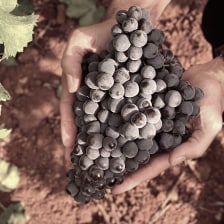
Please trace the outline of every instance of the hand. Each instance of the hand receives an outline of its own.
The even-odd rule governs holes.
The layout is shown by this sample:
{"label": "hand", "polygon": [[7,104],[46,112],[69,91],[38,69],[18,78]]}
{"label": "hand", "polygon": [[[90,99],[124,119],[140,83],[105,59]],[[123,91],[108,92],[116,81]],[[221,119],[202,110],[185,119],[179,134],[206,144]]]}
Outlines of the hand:
{"label": "hand", "polygon": [[[170,0],[164,0],[159,2],[153,0],[149,1],[141,0],[142,1],[132,0],[126,1],[114,0],[108,10],[107,15],[108,19],[101,23],[94,25],[86,27],[79,28],[74,31],[71,35],[64,53],[62,60],[62,67],[63,71],[62,80],[62,92],[60,105],[61,121],[61,128],[62,142],[66,148],[71,149],[75,142],[76,129],[75,125],[74,116],[72,108],[74,101],[74,94],[79,87],[82,73],[81,69],[81,65],[83,57],[86,53],[90,51],[95,52],[100,52],[106,48],[108,43],[111,38],[110,32],[111,28],[115,22],[115,20],[110,18],[116,18],[113,14],[120,9],[128,9],[132,5],[136,4],[148,9],[151,10],[151,18],[155,23]],[[65,151],[69,153],[70,149]]]}
{"label": "hand", "polygon": [[201,157],[214,139],[222,127],[222,115],[224,107],[223,108],[224,69],[224,61],[219,57],[205,64],[200,65],[196,65],[192,67],[183,74],[183,79],[190,81],[191,84],[202,89],[204,93],[204,97],[199,101],[200,109],[200,113],[198,117],[193,120],[194,128],[192,135],[188,140],[169,153],[154,157],[148,164],[126,177],[124,182],[120,185],[115,186],[112,192],[115,194],[121,193],[133,188],[143,181],[152,179],[168,168],[175,165],[179,164],[185,160]]}
{"label": "hand", "polygon": [[[114,21],[109,19],[101,23],[94,25],[77,29],[72,33],[64,53],[62,60],[62,67],[63,71],[62,80],[62,92],[60,105],[61,121],[61,129],[62,141],[65,147],[70,149],[74,146],[75,140],[76,131],[74,119],[74,113],[72,109],[74,101],[74,94],[78,89],[80,84],[82,71],[81,69],[81,65],[83,57],[88,51],[95,52],[101,52],[104,48],[105,50],[108,43],[109,43],[110,35],[110,30]],[[71,150],[67,150],[68,153]]]}

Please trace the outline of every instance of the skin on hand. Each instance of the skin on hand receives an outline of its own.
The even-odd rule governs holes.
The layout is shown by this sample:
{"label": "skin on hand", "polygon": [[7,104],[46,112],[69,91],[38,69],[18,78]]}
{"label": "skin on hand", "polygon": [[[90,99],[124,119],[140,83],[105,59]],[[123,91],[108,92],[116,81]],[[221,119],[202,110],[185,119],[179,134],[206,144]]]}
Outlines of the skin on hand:
{"label": "skin on hand", "polygon": [[[74,99],[74,94],[78,89],[80,85],[82,71],[81,69],[81,65],[83,57],[87,52],[99,52],[106,48],[107,43],[109,42],[110,36],[110,28],[113,21],[111,20],[107,20],[103,22],[95,25],[79,28],[72,33],[64,53],[62,60],[62,67],[63,71],[62,80],[62,91],[60,104],[61,122],[61,133],[63,145],[68,148],[67,152],[70,152],[72,147],[74,146],[76,133],[75,120],[73,109]],[[101,32],[105,35],[98,36]],[[68,159],[69,155],[66,156]]]}
{"label": "skin on hand", "polygon": [[190,81],[191,85],[201,88],[204,93],[204,97],[198,102],[200,106],[200,114],[191,123],[193,122],[193,132],[190,138],[179,146],[169,153],[157,156],[151,159],[149,163],[133,173],[127,176],[122,184],[114,187],[112,191],[113,194],[118,194],[133,188],[145,180],[149,180],[155,177],[168,168],[181,163],[185,160],[190,159],[194,159],[202,156],[222,128],[222,116],[224,105],[223,106],[224,70],[224,63],[222,58],[217,58],[205,64],[193,66],[183,74],[183,79]]}

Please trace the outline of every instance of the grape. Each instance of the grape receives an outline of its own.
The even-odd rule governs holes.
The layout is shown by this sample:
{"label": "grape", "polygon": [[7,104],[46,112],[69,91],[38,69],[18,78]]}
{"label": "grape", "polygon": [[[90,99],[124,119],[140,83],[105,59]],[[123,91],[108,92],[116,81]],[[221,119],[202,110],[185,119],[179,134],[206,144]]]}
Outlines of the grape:
{"label": "grape", "polygon": [[96,82],[96,78],[98,74],[98,72],[92,72],[88,73],[85,77],[85,84],[91,89],[97,89],[100,87],[98,87]]}
{"label": "grape", "polygon": [[97,71],[98,66],[98,62],[96,61],[92,62],[91,62],[88,67],[88,71],[90,72],[94,72]]}
{"label": "grape", "polygon": [[125,166],[127,171],[129,172],[133,172],[137,170],[139,166],[139,163],[133,159],[131,158],[127,158],[125,161]]}
{"label": "grape", "polygon": [[87,134],[96,133],[100,133],[100,122],[98,121],[91,121],[93,122],[89,122],[86,126],[86,130]]}
{"label": "grape", "polygon": [[122,147],[125,143],[129,141],[128,139],[120,135],[118,139],[117,138],[118,147]]}
{"label": "grape", "polygon": [[189,101],[183,101],[178,108],[178,111],[189,116],[193,114],[194,109],[193,104]]}
{"label": "grape", "polygon": [[111,137],[108,136],[104,138],[103,141],[103,147],[106,151],[110,152],[116,148],[117,147],[117,143],[116,139],[115,139]]}
{"label": "grape", "polygon": [[97,114],[97,116],[98,120],[102,123],[106,123],[109,117],[110,112],[108,111],[110,110],[104,109],[100,110],[99,110]]}
{"label": "grape", "polygon": [[111,153],[111,152],[108,151],[103,148],[100,150],[100,153],[101,157],[106,158],[110,157]]}
{"label": "grape", "polygon": [[155,128],[156,128],[156,132],[159,133],[162,127],[162,120],[159,120],[158,122],[154,124]]}
{"label": "grape", "polygon": [[117,157],[115,158],[120,157],[122,156],[122,154],[121,149],[119,148],[114,149],[111,153],[111,157]]}
{"label": "grape", "polygon": [[112,87],[114,83],[114,79],[113,78],[110,74],[106,73],[99,73],[96,78],[96,83],[98,87],[102,90],[108,90]]}
{"label": "grape", "polygon": [[117,158],[112,158],[110,161],[110,166],[109,164],[111,172],[116,173],[120,173],[124,171],[125,169],[125,161],[119,157]]}
{"label": "grape", "polygon": [[143,54],[146,59],[148,59],[155,58],[158,54],[158,46],[152,43],[148,43],[143,49]]}
{"label": "grape", "polygon": [[169,74],[169,71],[167,69],[163,68],[161,70],[157,71],[156,78],[158,79],[162,79],[162,81],[165,77],[165,76]]}
{"label": "grape", "polygon": [[172,119],[174,119],[176,115],[176,112],[174,107],[166,106],[165,107],[161,109],[161,113],[163,118]]}
{"label": "grape", "polygon": [[162,122],[162,131],[165,132],[169,132],[173,130],[174,124],[173,120],[171,119],[163,119]]}
{"label": "grape", "polygon": [[94,165],[90,167],[89,172],[90,177],[94,180],[92,181],[97,181],[102,179],[104,175],[104,171],[97,166],[98,165]]}
{"label": "grape", "polygon": [[83,117],[84,122],[87,123],[94,121],[98,120],[97,119],[95,115],[91,114],[85,114]]}
{"label": "grape", "polygon": [[173,127],[173,131],[172,132],[177,135],[184,135],[186,131],[185,124],[186,123],[180,120],[175,120],[174,123]]}
{"label": "grape", "polygon": [[118,138],[120,134],[118,128],[112,126],[108,126],[108,128],[107,126],[105,132],[106,136],[111,137],[115,139],[117,139]]}
{"label": "grape", "polygon": [[138,47],[132,46],[128,49],[127,54],[128,58],[132,60],[138,60],[142,57],[143,51],[141,47]]}
{"label": "grape", "polygon": [[122,122],[122,118],[120,114],[111,113],[109,116],[108,121],[108,125],[115,127],[119,127]]}
{"label": "grape", "polygon": [[164,62],[164,58],[162,54],[159,53],[154,57],[146,60],[148,65],[150,65],[154,67],[155,69],[159,69],[163,67]]}
{"label": "grape", "polygon": [[148,150],[152,147],[153,143],[153,141],[150,137],[149,139],[140,139],[136,140],[136,144],[137,144],[139,150]]}
{"label": "grape", "polygon": [[84,146],[80,145],[75,145],[73,149],[73,154],[78,156],[79,154],[79,156],[83,154],[84,150]]}
{"label": "grape", "polygon": [[122,151],[125,156],[125,157],[129,158],[133,158],[137,155],[138,151],[138,147],[136,143],[134,141],[130,141],[128,142],[123,146]]}
{"label": "grape", "polygon": [[86,114],[95,114],[97,111],[99,107],[99,105],[97,103],[90,100],[86,100],[88,101],[85,101],[83,105],[83,109]]}
{"label": "grape", "polygon": [[166,82],[164,80],[160,79],[156,79],[156,81],[155,79],[157,88],[156,92],[164,92],[166,90],[167,86]]}
{"label": "grape", "polygon": [[87,155],[82,155],[79,160],[79,167],[83,170],[87,170],[92,164],[93,166],[93,161],[86,156]]}
{"label": "grape", "polygon": [[132,6],[128,9],[127,16],[132,17],[136,19],[138,22],[142,17],[142,11],[141,7],[137,6]]}
{"label": "grape", "polygon": [[140,84],[140,89],[142,93],[147,95],[151,95],[156,92],[157,86],[156,87],[156,82],[154,80],[150,79],[143,79]]}
{"label": "grape", "polygon": [[93,89],[95,90],[91,90],[90,93],[90,97],[93,102],[99,102],[103,100],[105,98],[106,94],[105,92],[99,89]]}
{"label": "grape", "polygon": [[133,46],[140,48],[145,46],[147,42],[147,33],[143,30],[138,30],[134,31],[133,33],[131,33],[130,37],[130,41]]}
{"label": "grape", "polygon": [[170,73],[174,73],[175,74],[180,78],[182,77],[183,72],[183,68],[179,62],[177,61],[172,60],[174,61],[169,64],[169,69]]}
{"label": "grape", "polygon": [[124,105],[121,110],[121,114],[122,118],[126,121],[128,121],[134,113],[138,111],[138,107],[134,104],[128,103]]}
{"label": "grape", "polygon": [[174,148],[181,144],[183,140],[182,141],[182,136],[180,135],[173,135],[174,143],[173,144],[173,148]]}
{"label": "grape", "polygon": [[170,63],[173,61],[174,57],[174,56],[171,50],[167,49],[164,49],[162,52],[163,55],[165,60],[164,62],[165,64]]}
{"label": "grape", "polygon": [[174,138],[172,134],[167,133],[163,133],[159,135],[161,136],[160,137],[158,143],[160,148],[164,150],[166,150],[172,148],[172,147],[174,143]]}
{"label": "grape", "polygon": [[181,94],[184,100],[192,100],[195,96],[195,88],[193,86],[189,85],[187,86],[181,90]]}
{"label": "grape", "polygon": [[123,98],[125,90],[124,89],[123,85],[120,83],[114,83],[114,85],[110,88],[109,92],[110,96],[114,99],[119,99]]}
{"label": "grape", "polygon": [[96,133],[92,133],[94,134],[90,134],[87,139],[87,143],[89,147],[96,149],[100,149],[102,146],[103,142],[103,138],[104,138],[102,134]]}
{"label": "grape", "polygon": [[165,40],[165,36],[163,32],[164,31],[162,31],[158,29],[152,29],[152,30],[148,35],[148,41],[151,42],[152,42],[157,45],[161,45],[164,41]]}
{"label": "grape", "polygon": [[164,96],[164,94],[157,94],[153,96],[152,103],[153,107],[160,109],[164,107],[165,107],[166,103],[165,105]]}
{"label": "grape", "polygon": [[139,86],[137,82],[129,81],[127,81],[124,85],[124,93],[125,97],[133,97],[138,95],[139,91]]}
{"label": "grape", "polygon": [[151,149],[150,147],[149,152],[151,155],[157,153],[159,151],[159,147],[156,141],[153,139],[153,143]]}
{"label": "grape", "polygon": [[115,24],[111,29],[111,32],[113,36],[117,36],[115,35],[119,34],[123,33],[121,26],[119,24]]}
{"label": "grape", "polygon": [[143,164],[144,163],[148,162],[150,157],[150,154],[148,150],[142,150],[138,151],[138,152],[134,159],[139,163]]}
{"label": "grape", "polygon": [[138,72],[138,71],[140,68],[142,64],[142,62],[139,58],[139,60],[131,60],[129,59],[126,64],[127,68],[129,71],[129,72],[134,73]]}
{"label": "grape", "polygon": [[115,51],[115,60],[119,62],[119,63],[123,63],[127,61],[128,59],[128,58],[124,52]]}
{"label": "grape", "polygon": [[195,89],[195,93],[194,100],[196,101],[201,99],[204,95],[203,91],[199,88],[196,87]]}
{"label": "grape", "polygon": [[118,99],[109,98],[108,101],[108,108],[111,112],[116,113],[120,112],[121,109],[125,102],[124,98]]}
{"label": "grape", "polygon": [[91,199],[90,196],[87,196],[85,195],[81,192],[80,192],[74,197],[75,199],[75,200],[81,204],[85,204],[89,203]]}
{"label": "grape", "polygon": [[139,22],[139,29],[142,30],[147,34],[152,30],[152,24],[148,21],[145,19],[141,19]]}
{"label": "grape", "polygon": [[100,200],[104,198],[105,194],[105,190],[100,190],[102,191],[95,191],[92,195],[93,198],[97,200]]}
{"label": "grape", "polygon": [[145,126],[147,122],[147,119],[144,113],[138,112],[134,113],[131,117],[131,123],[136,126],[136,127],[141,128]]}
{"label": "grape", "polygon": [[149,14],[147,9],[146,8],[142,8],[142,19],[148,20],[147,19],[149,18]]}
{"label": "grape", "polygon": [[77,100],[81,101],[85,101],[89,99],[89,97],[90,89],[86,86],[81,86],[77,92],[76,95]]}
{"label": "grape", "polygon": [[107,170],[109,167],[109,158],[105,157],[100,157],[95,161],[97,162],[95,162],[98,167],[103,170]]}
{"label": "grape", "polygon": [[136,74],[132,74],[131,77],[130,81],[140,83],[142,79],[141,75],[138,73],[134,73]]}
{"label": "grape", "polygon": [[138,99],[137,104],[138,108],[141,110],[145,109],[145,108],[153,106],[152,105],[150,96],[149,98],[144,98],[142,97]]}
{"label": "grape", "polygon": [[135,126],[129,123],[125,123],[122,127],[121,130],[121,134],[122,132],[123,136],[129,140],[133,140],[138,138],[139,136],[139,129]]}
{"label": "grape", "polygon": [[130,78],[129,72],[126,68],[122,67],[121,67],[115,71],[114,78],[115,82],[119,82],[119,83],[123,84],[129,80]]}
{"label": "grape", "polygon": [[81,193],[86,196],[88,197],[92,197],[91,196],[95,191],[95,190],[91,184],[87,184],[89,185],[84,185],[81,189]]}
{"label": "grape", "polygon": [[112,76],[115,70],[115,68],[117,64],[113,59],[109,58],[110,59],[105,59],[102,61],[98,63],[98,71],[104,73],[111,74]]}
{"label": "grape", "polygon": [[86,145],[87,144],[87,140],[88,136],[85,132],[79,132],[77,135],[76,140],[79,145]]}
{"label": "grape", "polygon": [[97,159],[100,155],[99,149],[95,149],[90,147],[87,147],[86,150],[86,155],[87,155],[89,159],[93,160]]}
{"label": "grape", "polygon": [[83,102],[77,101],[76,100],[74,107],[74,111],[77,116],[83,116],[84,115],[83,106]]}
{"label": "grape", "polygon": [[181,95],[178,91],[174,90],[170,90],[166,93],[165,98],[165,102],[166,102],[168,106],[172,107],[176,107],[180,105],[182,101],[182,99]]}
{"label": "grape", "polygon": [[113,41],[113,45],[116,51],[124,52],[128,50],[128,49],[131,45],[131,44],[127,35],[123,34],[120,34],[116,35],[116,36]]}
{"label": "grape", "polygon": [[146,65],[142,67],[141,72],[141,76],[144,78],[150,79],[154,79],[156,75],[156,69],[155,71],[154,67],[147,65]]}
{"label": "grape", "polygon": [[79,189],[75,183],[74,181],[70,181],[66,187],[66,191],[73,197],[77,195],[79,191]]}
{"label": "grape", "polygon": [[193,101],[191,101],[192,105],[193,105],[193,109],[192,116],[196,116],[199,115],[200,111],[200,108],[198,104]]}
{"label": "grape", "polygon": [[127,17],[127,11],[125,10],[119,10],[116,14],[116,19],[118,23],[122,24],[123,22]]}
{"label": "grape", "polygon": [[138,22],[135,18],[131,17],[127,17],[127,18],[123,20],[122,24],[122,28],[124,32],[129,33],[137,29],[138,27]]}
{"label": "grape", "polygon": [[156,134],[156,129],[154,125],[150,123],[147,123],[143,128],[139,129],[139,133],[141,138],[146,139],[150,138],[154,138],[154,137]]}
{"label": "grape", "polygon": [[139,97],[137,96],[133,96],[135,97],[125,97],[126,99],[126,103],[136,104]]}
{"label": "grape", "polygon": [[155,124],[161,119],[161,114],[159,109],[151,107],[147,108],[146,108],[144,112],[145,115],[148,123]]}
{"label": "grape", "polygon": [[179,77],[176,75],[172,73],[169,74],[164,77],[164,81],[166,82],[167,86],[167,87],[171,88],[172,87],[177,87],[179,83]]}

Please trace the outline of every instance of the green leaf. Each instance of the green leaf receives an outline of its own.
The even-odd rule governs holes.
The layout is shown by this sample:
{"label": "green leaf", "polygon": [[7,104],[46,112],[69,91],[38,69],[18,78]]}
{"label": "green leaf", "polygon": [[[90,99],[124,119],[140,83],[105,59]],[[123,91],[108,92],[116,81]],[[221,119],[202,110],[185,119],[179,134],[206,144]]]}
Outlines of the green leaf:
{"label": "green leaf", "polygon": [[17,62],[15,58],[14,57],[10,57],[7,59],[5,59],[1,61],[1,63],[7,66],[13,66],[17,65]]}
{"label": "green leaf", "polygon": [[19,176],[19,172],[17,167],[5,161],[0,159],[0,191],[9,192],[13,190],[18,186],[20,178]]}
{"label": "green leaf", "polygon": [[60,0],[60,2],[67,4],[68,8],[67,6],[66,14],[68,17],[73,18],[79,19],[79,24],[80,26],[84,26],[94,24],[100,21],[102,18],[105,12],[104,8],[102,7],[96,7],[96,0]]}
{"label": "green leaf", "polygon": [[5,11],[10,12],[17,6],[17,0],[0,0],[0,9]]}
{"label": "green leaf", "polygon": [[22,52],[29,42],[32,41],[33,28],[37,21],[38,16],[34,15],[35,14],[24,16],[20,16],[14,15],[12,14],[13,10],[15,10],[17,6],[17,1],[15,0],[0,0],[0,43],[4,45],[4,49],[3,58],[7,58],[11,56],[14,57],[16,56],[17,52]]}
{"label": "green leaf", "polygon": [[0,216],[0,223],[3,224],[25,224],[28,219],[25,213],[25,210],[23,205],[19,202],[14,202],[10,204],[6,209]]}
{"label": "green leaf", "polygon": [[3,101],[10,100],[11,98],[11,97],[8,92],[3,86],[0,82],[0,102]]}
{"label": "green leaf", "polygon": [[9,129],[0,129],[0,139],[6,138],[11,132],[13,130]]}

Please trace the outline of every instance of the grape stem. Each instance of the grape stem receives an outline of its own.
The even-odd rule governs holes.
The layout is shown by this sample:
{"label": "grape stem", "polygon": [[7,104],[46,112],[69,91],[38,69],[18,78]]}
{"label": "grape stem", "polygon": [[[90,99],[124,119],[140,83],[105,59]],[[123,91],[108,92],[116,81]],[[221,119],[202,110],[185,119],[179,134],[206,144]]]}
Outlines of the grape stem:
{"label": "grape stem", "polygon": [[6,208],[0,201],[0,206],[5,212]]}

